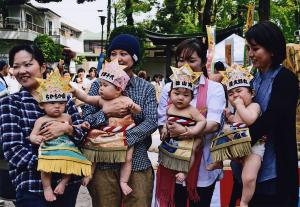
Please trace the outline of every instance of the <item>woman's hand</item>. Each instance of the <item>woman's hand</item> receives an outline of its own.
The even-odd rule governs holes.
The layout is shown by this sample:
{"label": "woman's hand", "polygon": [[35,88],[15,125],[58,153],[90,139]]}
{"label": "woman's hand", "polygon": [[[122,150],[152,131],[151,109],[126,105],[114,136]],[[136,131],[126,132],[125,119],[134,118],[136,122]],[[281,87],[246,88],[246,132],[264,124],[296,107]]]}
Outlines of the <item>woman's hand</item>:
{"label": "woman's hand", "polygon": [[167,121],[167,128],[170,134],[170,137],[176,137],[187,138],[187,136],[186,135],[182,136],[183,134],[187,132],[187,128],[183,126],[182,125],[172,121]]}
{"label": "woman's hand", "polygon": [[102,109],[106,117],[118,117],[120,118],[125,116],[129,114],[130,112],[127,105],[122,101],[112,101],[112,103],[110,104],[105,104],[107,105],[103,106],[103,109]]}
{"label": "woman's hand", "polygon": [[39,135],[41,135],[45,137],[45,140],[50,140],[58,137],[64,134],[72,135],[73,131],[73,127],[68,123],[66,122],[64,123],[56,121],[52,121],[54,122],[48,122],[44,127],[41,131],[40,129]]}

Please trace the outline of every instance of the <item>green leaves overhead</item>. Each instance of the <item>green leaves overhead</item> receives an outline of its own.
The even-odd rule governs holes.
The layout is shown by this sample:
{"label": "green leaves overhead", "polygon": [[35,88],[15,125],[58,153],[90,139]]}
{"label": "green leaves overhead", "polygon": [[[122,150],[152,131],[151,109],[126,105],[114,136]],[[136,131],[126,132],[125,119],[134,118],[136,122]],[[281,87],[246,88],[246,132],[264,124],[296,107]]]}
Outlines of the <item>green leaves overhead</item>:
{"label": "green leaves overhead", "polygon": [[52,38],[51,38],[47,35],[39,35],[39,36],[35,38],[34,43],[42,52],[44,56],[46,62],[55,62],[60,61],[58,60],[62,58],[62,53],[63,47],[58,44],[55,43]]}
{"label": "green leaves overhead", "polygon": [[[42,3],[56,2],[60,2],[63,0],[36,0],[37,2]],[[77,0],[77,3],[81,4],[79,3],[89,2],[96,1],[94,0]]]}
{"label": "green leaves overhead", "polygon": [[[162,6],[157,10],[156,17],[150,23],[147,19],[144,24],[145,27],[150,30],[163,33],[177,33],[184,34],[205,31],[205,25],[209,22],[216,25],[220,29],[246,22],[247,9],[246,5],[254,0],[164,0]],[[297,27],[300,27],[299,22],[299,18],[300,18],[298,9],[300,9],[299,0],[255,0],[256,7],[254,20],[258,23],[259,19],[258,12],[260,3],[267,3],[264,1],[270,1],[270,20],[277,23],[282,29],[288,42],[293,42],[294,38],[293,34]]]}

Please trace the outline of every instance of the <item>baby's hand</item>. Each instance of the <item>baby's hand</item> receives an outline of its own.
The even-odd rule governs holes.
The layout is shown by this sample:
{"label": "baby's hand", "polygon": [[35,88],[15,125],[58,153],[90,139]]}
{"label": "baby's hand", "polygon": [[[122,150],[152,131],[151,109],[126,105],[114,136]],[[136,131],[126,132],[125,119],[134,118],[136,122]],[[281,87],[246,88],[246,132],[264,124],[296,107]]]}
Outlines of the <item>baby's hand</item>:
{"label": "baby's hand", "polygon": [[165,124],[161,130],[161,133],[160,140],[163,141],[168,137],[168,131],[166,126]]}
{"label": "baby's hand", "polygon": [[89,122],[86,121],[81,124],[81,128],[88,129],[90,129],[90,125]]}
{"label": "baby's hand", "polygon": [[71,86],[70,93],[72,93],[75,97],[76,93],[76,89],[79,87],[76,85],[77,84],[71,81],[69,83],[70,88]]}
{"label": "baby's hand", "polygon": [[130,102],[127,104],[127,108],[132,112],[134,111],[135,107],[135,106],[134,102]]}
{"label": "baby's hand", "polygon": [[233,115],[229,109],[227,108],[224,109],[224,114],[226,119],[230,119],[228,118]]}
{"label": "baby's hand", "polygon": [[45,139],[45,137],[41,135],[31,135],[29,138],[29,139],[31,142],[32,143],[38,145],[40,145]]}
{"label": "baby's hand", "polygon": [[233,102],[235,107],[238,105],[244,105],[244,104],[243,100],[239,97],[237,97]]}
{"label": "baby's hand", "polygon": [[125,102],[125,104],[127,108],[131,113],[135,113],[136,109],[136,104],[132,101],[127,101],[129,102]]}

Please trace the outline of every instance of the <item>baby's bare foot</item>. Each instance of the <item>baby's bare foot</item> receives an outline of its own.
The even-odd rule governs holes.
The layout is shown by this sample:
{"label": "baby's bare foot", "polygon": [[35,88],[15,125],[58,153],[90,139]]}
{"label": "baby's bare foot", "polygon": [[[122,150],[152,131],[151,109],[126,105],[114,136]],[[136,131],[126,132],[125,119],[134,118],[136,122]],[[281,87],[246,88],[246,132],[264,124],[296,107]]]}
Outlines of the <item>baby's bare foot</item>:
{"label": "baby's bare foot", "polygon": [[206,169],[209,171],[211,171],[217,169],[222,169],[223,167],[223,162],[219,161],[221,162],[217,162],[207,165]]}
{"label": "baby's bare foot", "polygon": [[186,174],[181,172],[180,172],[175,175],[177,182],[178,180],[181,184],[184,180],[185,182],[186,176]]}
{"label": "baby's bare foot", "polygon": [[55,194],[54,194],[52,189],[50,185],[49,187],[44,187],[44,196],[46,200],[46,201],[51,202],[55,201],[56,199],[56,198]]}
{"label": "baby's bare foot", "polygon": [[59,183],[56,187],[54,191],[55,194],[62,195],[64,192],[66,185],[66,183],[62,181],[63,182],[59,182]]}
{"label": "baby's bare foot", "polygon": [[132,191],[132,190],[128,185],[126,182],[120,182],[121,189],[123,193],[125,196],[129,195]]}
{"label": "baby's bare foot", "polygon": [[86,187],[87,187],[88,183],[91,181],[92,177],[88,176],[87,176],[83,178],[82,181],[82,185]]}

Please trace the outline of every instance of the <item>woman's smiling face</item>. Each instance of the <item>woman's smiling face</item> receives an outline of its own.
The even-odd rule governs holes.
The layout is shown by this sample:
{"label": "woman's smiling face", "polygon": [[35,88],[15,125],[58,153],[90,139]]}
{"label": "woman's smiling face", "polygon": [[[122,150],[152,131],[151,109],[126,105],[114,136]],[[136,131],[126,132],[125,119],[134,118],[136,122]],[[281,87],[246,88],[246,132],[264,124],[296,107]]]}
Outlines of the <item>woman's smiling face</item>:
{"label": "woman's smiling face", "polygon": [[33,59],[32,54],[31,54],[24,50],[21,50],[15,54],[13,64],[13,73],[19,83],[25,88],[32,90],[37,88],[38,84],[35,78],[42,78],[42,75],[45,70],[45,67],[40,65],[37,61],[38,60]]}

